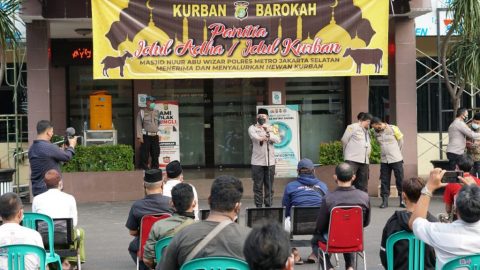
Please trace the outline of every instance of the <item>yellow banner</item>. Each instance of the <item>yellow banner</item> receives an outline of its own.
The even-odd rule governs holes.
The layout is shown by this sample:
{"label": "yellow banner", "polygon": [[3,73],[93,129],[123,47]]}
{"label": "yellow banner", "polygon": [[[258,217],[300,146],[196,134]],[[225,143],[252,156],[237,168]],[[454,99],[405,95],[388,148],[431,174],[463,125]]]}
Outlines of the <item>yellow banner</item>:
{"label": "yellow banner", "polygon": [[183,0],[92,0],[94,71],[94,79],[180,79],[205,78],[286,77],[385,75],[388,69],[388,0],[343,0],[291,1],[279,0],[273,1]]}

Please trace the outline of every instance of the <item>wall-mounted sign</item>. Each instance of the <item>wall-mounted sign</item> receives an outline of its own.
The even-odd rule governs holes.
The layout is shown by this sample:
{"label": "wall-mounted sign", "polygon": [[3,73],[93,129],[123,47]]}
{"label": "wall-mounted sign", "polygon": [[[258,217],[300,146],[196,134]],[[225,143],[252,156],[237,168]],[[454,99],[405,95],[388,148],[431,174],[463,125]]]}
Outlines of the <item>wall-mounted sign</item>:
{"label": "wall-mounted sign", "polygon": [[386,75],[388,68],[387,46],[388,42],[388,1],[372,0],[343,1],[335,0],[256,0],[244,1],[222,0],[196,0],[131,1],[92,0],[94,56],[94,79],[173,79],[269,77],[330,76]]}
{"label": "wall-mounted sign", "polygon": [[92,52],[91,48],[76,48],[71,52],[72,58],[73,59],[88,59],[92,58]]}
{"label": "wall-mounted sign", "polygon": [[[431,0],[432,7],[432,11],[428,13],[421,16],[415,18],[415,30],[416,36],[437,36],[437,8],[446,9],[451,1],[452,0]],[[441,36],[445,36],[450,28],[453,21],[453,15],[445,10],[439,10],[439,26]],[[456,35],[456,33],[453,34]]]}
{"label": "wall-mounted sign", "polygon": [[57,66],[80,65],[91,65],[93,59],[92,40],[78,41],[62,39],[51,39],[51,56],[52,64]]}

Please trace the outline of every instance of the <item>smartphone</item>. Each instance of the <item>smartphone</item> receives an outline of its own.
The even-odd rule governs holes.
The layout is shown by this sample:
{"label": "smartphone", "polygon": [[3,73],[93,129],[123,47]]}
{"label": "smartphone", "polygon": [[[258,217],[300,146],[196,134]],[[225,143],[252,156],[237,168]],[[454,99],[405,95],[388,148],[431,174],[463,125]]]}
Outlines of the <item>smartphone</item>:
{"label": "smartphone", "polygon": [[464,173],[463,171],[446,171],[441,181],[443,183],[459,183],[462,181],[458,178],[459,176],[463,177]]}

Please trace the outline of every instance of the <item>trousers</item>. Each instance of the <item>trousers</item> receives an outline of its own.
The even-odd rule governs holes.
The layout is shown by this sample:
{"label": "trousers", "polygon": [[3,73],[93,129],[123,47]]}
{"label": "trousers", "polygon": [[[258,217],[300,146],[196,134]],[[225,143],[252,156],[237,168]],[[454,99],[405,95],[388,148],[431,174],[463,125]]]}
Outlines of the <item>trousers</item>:
{"label": "trousers", "polygon": [[275,166],[264,166],[252,165],[252,176],[253,184],[254,200],[256,207],[262,207],[263,203],[266,207],[270,207],[272,204],[272,200],[274,191],[273,190],[273,186],[275,170]]}
{"label": "trousers", "polygon": [[447,159],[449,160],[448,169],[449,170],[455,170],[458,161],[463,155],[454,154],[454,153],[447,152]]}
{"label": "trousers", "polygon": [[381,191],[381,197],[389,197],[390,193],[390,188],[391,176],[392,170],[393,170],[396,181],[396,185],[399,196],[401,196],[402,188],[402,184],[404,176],[403,165],[403,161],[398,161],[400,162],[390,163],[381,163],[380,171]]}
{"label": "trousers", "polygon": [[356,177],[355,181],[353,183],[354,187],[358,189],[364,191],[368,193],[368,189],[369,169],[369,164],[356,162],[347,160],[346,163],[348,163],[352,168]]}
{"label": "trousers", "polygon": [[[159,136],[153,136],[143,135],[143,143],[141,144],[140,151],[141,163],[141,167],[143,170],[154,169],[158,169],[159,167],[159,157],[160,151],[159,140]],[[150,166],[148,165],[149,157],[150,156],[151,157],[151,161]]]}

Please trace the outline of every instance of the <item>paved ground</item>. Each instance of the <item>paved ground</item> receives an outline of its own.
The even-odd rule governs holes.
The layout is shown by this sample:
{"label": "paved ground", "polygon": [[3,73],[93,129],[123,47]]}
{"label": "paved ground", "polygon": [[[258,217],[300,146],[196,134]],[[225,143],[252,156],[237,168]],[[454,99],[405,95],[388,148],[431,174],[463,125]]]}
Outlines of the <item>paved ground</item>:
{"label": "paved ground", "polygon": [[[131,239],[124,225],[132,202],[117,202],[115,203],[88,203],[78,205],[79,211],[79,225],[85,229],[86,235],[86,244],[87,262],[83,265],[82,269],[87,270],[95,270],[99,269],[110,270],[131,270],[136,268],[128,253],[127,248],[128,244]],[[380,200],[377,198],[372,198],[372,217],[370,225],[365,230],[365,241],[367,256],[367,269],[383,269],[378,255],[383,226],[387,220],[397,208],[398,202],[397,198],[390,199],[391,206],[396,206],[385,209],[379,209]],[[440,197],[435,197],[430,208],[431,213],[435,215],[443,210],[443,205]],[[247,198],[242,201],[242,208],[253,207],[253,199]],[[295,269],[317,269],[316,265],[310,264],[299,266],[295,266]],[[300,252],[305,259],[310,253],[310,248],[300,248]],[[200,207],[208,210],[207,201],[200,201]],[[275,205],[280,205],[280,200],[277,199]],[[241,215],[241,220],[244,221],[244,211]],[[344,258],[340,255],[340,262]]]}

